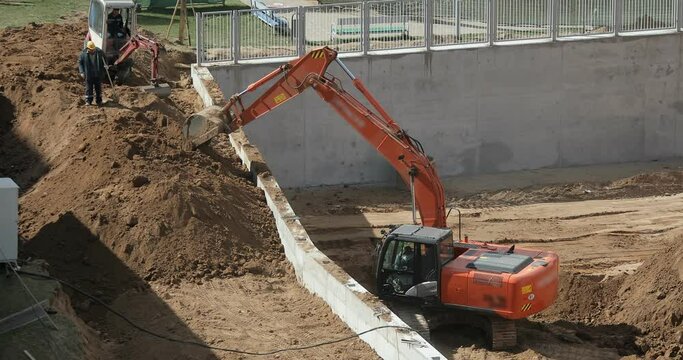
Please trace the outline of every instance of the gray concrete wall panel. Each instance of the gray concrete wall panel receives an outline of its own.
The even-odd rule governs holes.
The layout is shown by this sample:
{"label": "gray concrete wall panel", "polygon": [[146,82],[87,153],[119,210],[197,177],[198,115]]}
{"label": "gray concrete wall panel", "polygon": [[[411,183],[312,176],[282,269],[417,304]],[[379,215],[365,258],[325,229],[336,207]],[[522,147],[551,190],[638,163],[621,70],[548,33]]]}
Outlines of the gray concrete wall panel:
{"label": "gray concrete wall panel", "polygon": [[[394,118],[413,136],[420,140],[429,154],[435,158],[441,176],[490,173],[538,168],[663,159],[683,155],[683,127],[680,123],[683,107],[681,64],[682,38],[678,33],[658,36],[624,37],[584,41],[520,45],[394,55],[371,56],[343,59],[348,67],[361,78]],[[291,101],[272,113],[246,127],[245,132],[262,153],[283,187],[295,187],[352,183],[393,183],[398,181],[396,174],[383,158],[311,91]],[[213,66],[208,69],[225,94],[233,94],[272,70],[277,64]],[[332,74],[344,80],[346,90],[359,95],[339,69],[333,69]],[[245,101],[255,98],[250,94]]]}

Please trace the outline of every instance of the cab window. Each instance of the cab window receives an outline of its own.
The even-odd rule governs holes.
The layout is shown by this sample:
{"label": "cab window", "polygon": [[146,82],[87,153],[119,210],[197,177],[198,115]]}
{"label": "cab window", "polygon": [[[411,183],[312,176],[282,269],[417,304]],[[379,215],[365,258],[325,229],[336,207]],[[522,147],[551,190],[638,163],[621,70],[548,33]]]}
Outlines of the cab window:
{"label": "cab window", "polygon": [[98,1],[92,1],[90,7],[89,26],[98,36],[103,37],[103,28],[104,20],[103,16],[104,12],[104,8],[103,4]]}
{"label": "cab window", "polygon": [[382,264],[382,268],[386,270],[394,269],[393,268],[393,260],[395,255],[396,247],[396,241],[391,241],[387,246],[386,252],[385,252]]}
{"label": "cab window", "polygon": [[443,266],[448,262],[454,258],[454,250],[453,245],[451,241],[447,239],[443,240],[439,243],[439,261],[441,265],[442,266]]}
{"label": "cab window", "polygon": [[396,241],[396,249],[395,253],[391,262],[392,267],[390,269],[397,271],[406,272],[414,272],[414,262],[415,254],[414,243],[405,241]]}

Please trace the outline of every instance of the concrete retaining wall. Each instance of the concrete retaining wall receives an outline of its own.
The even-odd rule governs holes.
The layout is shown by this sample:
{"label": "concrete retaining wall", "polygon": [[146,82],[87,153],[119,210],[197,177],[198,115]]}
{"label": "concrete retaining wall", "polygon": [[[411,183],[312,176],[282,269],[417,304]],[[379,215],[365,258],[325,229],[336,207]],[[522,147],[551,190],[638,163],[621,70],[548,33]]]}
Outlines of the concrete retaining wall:
{"label": "concrete retaining wall", "polygon": [[[423,143],[428,153],[435,158],[442,176],[489,173],[538,168],[660,159],[683,155],[683,126],[679,126],[683,107],[681,64],[681,34],[609,38],[595,40],[492,47],[396,55],[370,56],[344,59],[348,67],[359,76],[400,124]],[[245,131],[252,143],[258,146],[282,186],[295,187],[347,183],[384,183],[397,181],[393,169],[313,92],[309,92],[246,127]],[[210,67],[210,71],[225,94],[232,94],[274,69],[277,63]],[[345,81],[347,90],[353,86],[336,68],[332,73]]]}
{"label": "concrete retaining wall", "polygon": [[[241,131],[230,135],[230,141],[240,158],[255,176],[258,187],[264,191],[267,203],[273,214],[286,257],[292,263],[299,281],[310,291],[323,299],[338,316],[356,333],[382,326],[394,326],[407,327],[405,323],[382,304],[347,273],[316,248],[298,219],[277,182],[268,169],[262,162],[262,158],[257,149],[250,144]],[[414,332],[393,328],[386,328],[361,335],[361,339],[368,343],[383,359],[428,360],[446,359],[420,336]],[[210,74],[195,65],[192,70],[193,85],[207,106],[215,103],[205,85],[205,81],[210,81]]]}

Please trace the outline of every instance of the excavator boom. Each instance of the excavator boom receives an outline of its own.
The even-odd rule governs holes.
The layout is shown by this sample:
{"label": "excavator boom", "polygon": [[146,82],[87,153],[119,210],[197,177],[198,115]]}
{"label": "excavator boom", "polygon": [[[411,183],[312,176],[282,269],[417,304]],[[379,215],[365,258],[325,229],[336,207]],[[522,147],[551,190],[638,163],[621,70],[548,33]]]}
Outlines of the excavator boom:
{"label": "excavator boom", "polygon": [[171,90],[168,84],[164,83],[159,83],[158,78],[158,63],[159,53],[162,45],[152,39],[151,39],[140,34],[134,34],[124,46],[119,51],[119,56],[116,60],[113,65],[117,66],[127,61],[135,51],[141,48],[149,50],[151,57],[151,66],[150,79],[151,85],[140,87],[143,91],[153,93],[162,98],[170,97]]}
{"label": "excavator boom", "polygon": [[[437,227],[446,227],[445,201],[443,188],[434,166],[419,142],[411,137],[393,120],[360,80],[356,78],[337,57],[337,52],[330,48],[326,47],[311,52],[301,58],[285,64],[251,85],[243,91],[232,96],[223,108],[211,107],[190,117],[187,121],[183,130],[184,135],[191,140],[194,146],[199,146],[221,132],[232,132],[269,112],[302,93],[310,87],[376,149],[397,170],[401,177],[413,190],[416,206],[420,213],[422,225]],[[377,112],[374,112],[341,87],[339,80],[327,73],[327,69],[333,61],[338,63],[344,71],[352,80],[354,86],[367,100]],[[246,108],[242,102],[242,96],[246,93],[254,91],[277,78],[276,82]]]}

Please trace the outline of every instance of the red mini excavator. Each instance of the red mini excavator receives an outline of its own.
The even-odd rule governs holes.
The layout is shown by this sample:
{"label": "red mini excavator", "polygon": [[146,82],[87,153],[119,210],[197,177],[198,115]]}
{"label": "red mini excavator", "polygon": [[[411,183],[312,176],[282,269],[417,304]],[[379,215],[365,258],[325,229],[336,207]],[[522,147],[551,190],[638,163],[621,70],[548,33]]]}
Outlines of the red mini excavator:
{"label": "red mini excavator", "polygon": [[[390,300],[390,306],[405,321],[424,336],[429,337],[429,330],[445,324],[462,323],[479,327],[487,331],[493,349],[508,348],[516,344],[515,320],[524,318],[541,311],[551,305],[557,297],[559,262],[558,256],[550,252],[455,239],[446,222],[445,199],[443,187],[433,164],[418,141],[409,136],[389,115],[366,88],[337,57],[337,52],[327,47],[311,52],[278,68],[241,92],[232,96],[225,107],[210,107],[190,117],[184,126],[183,133],[197,147],[221,132],[232,132],[256,119],[311,88],[390,162],[411,189],[413,201],[420,213],[421,225],[410,224],[393,227],[377,245],[375,270],[376,292],[381,298]],[[327,73],[327,69],[334,60],[350,78],[356,88],[376,111],[371,110],[343,89],[340,80]],[[246,108],[242,102],[242,96],[277,78],[276,82]]]}
{"label": "red mini excavator", "polygon": [[[90,4],[88,16],[88,31],[85,40],[93,41],[98,48],[102,49],[105,54],[109,72],[112,78],[119,85],[124,84],[131,74],[133,63],[132,54],[139,48],[147,49],[151,56],[150,85],[141,87],[143,91],[153,93],[162,98],[168,97],[171,93],[170,85],[158,82],[158,58],[162,46],[157,42],[137,32],[137,6],[134,0],[90,0]],[[113,29],[108,22],[108,17],[115,11],[119,13],[123,26],[119,29]]]}

